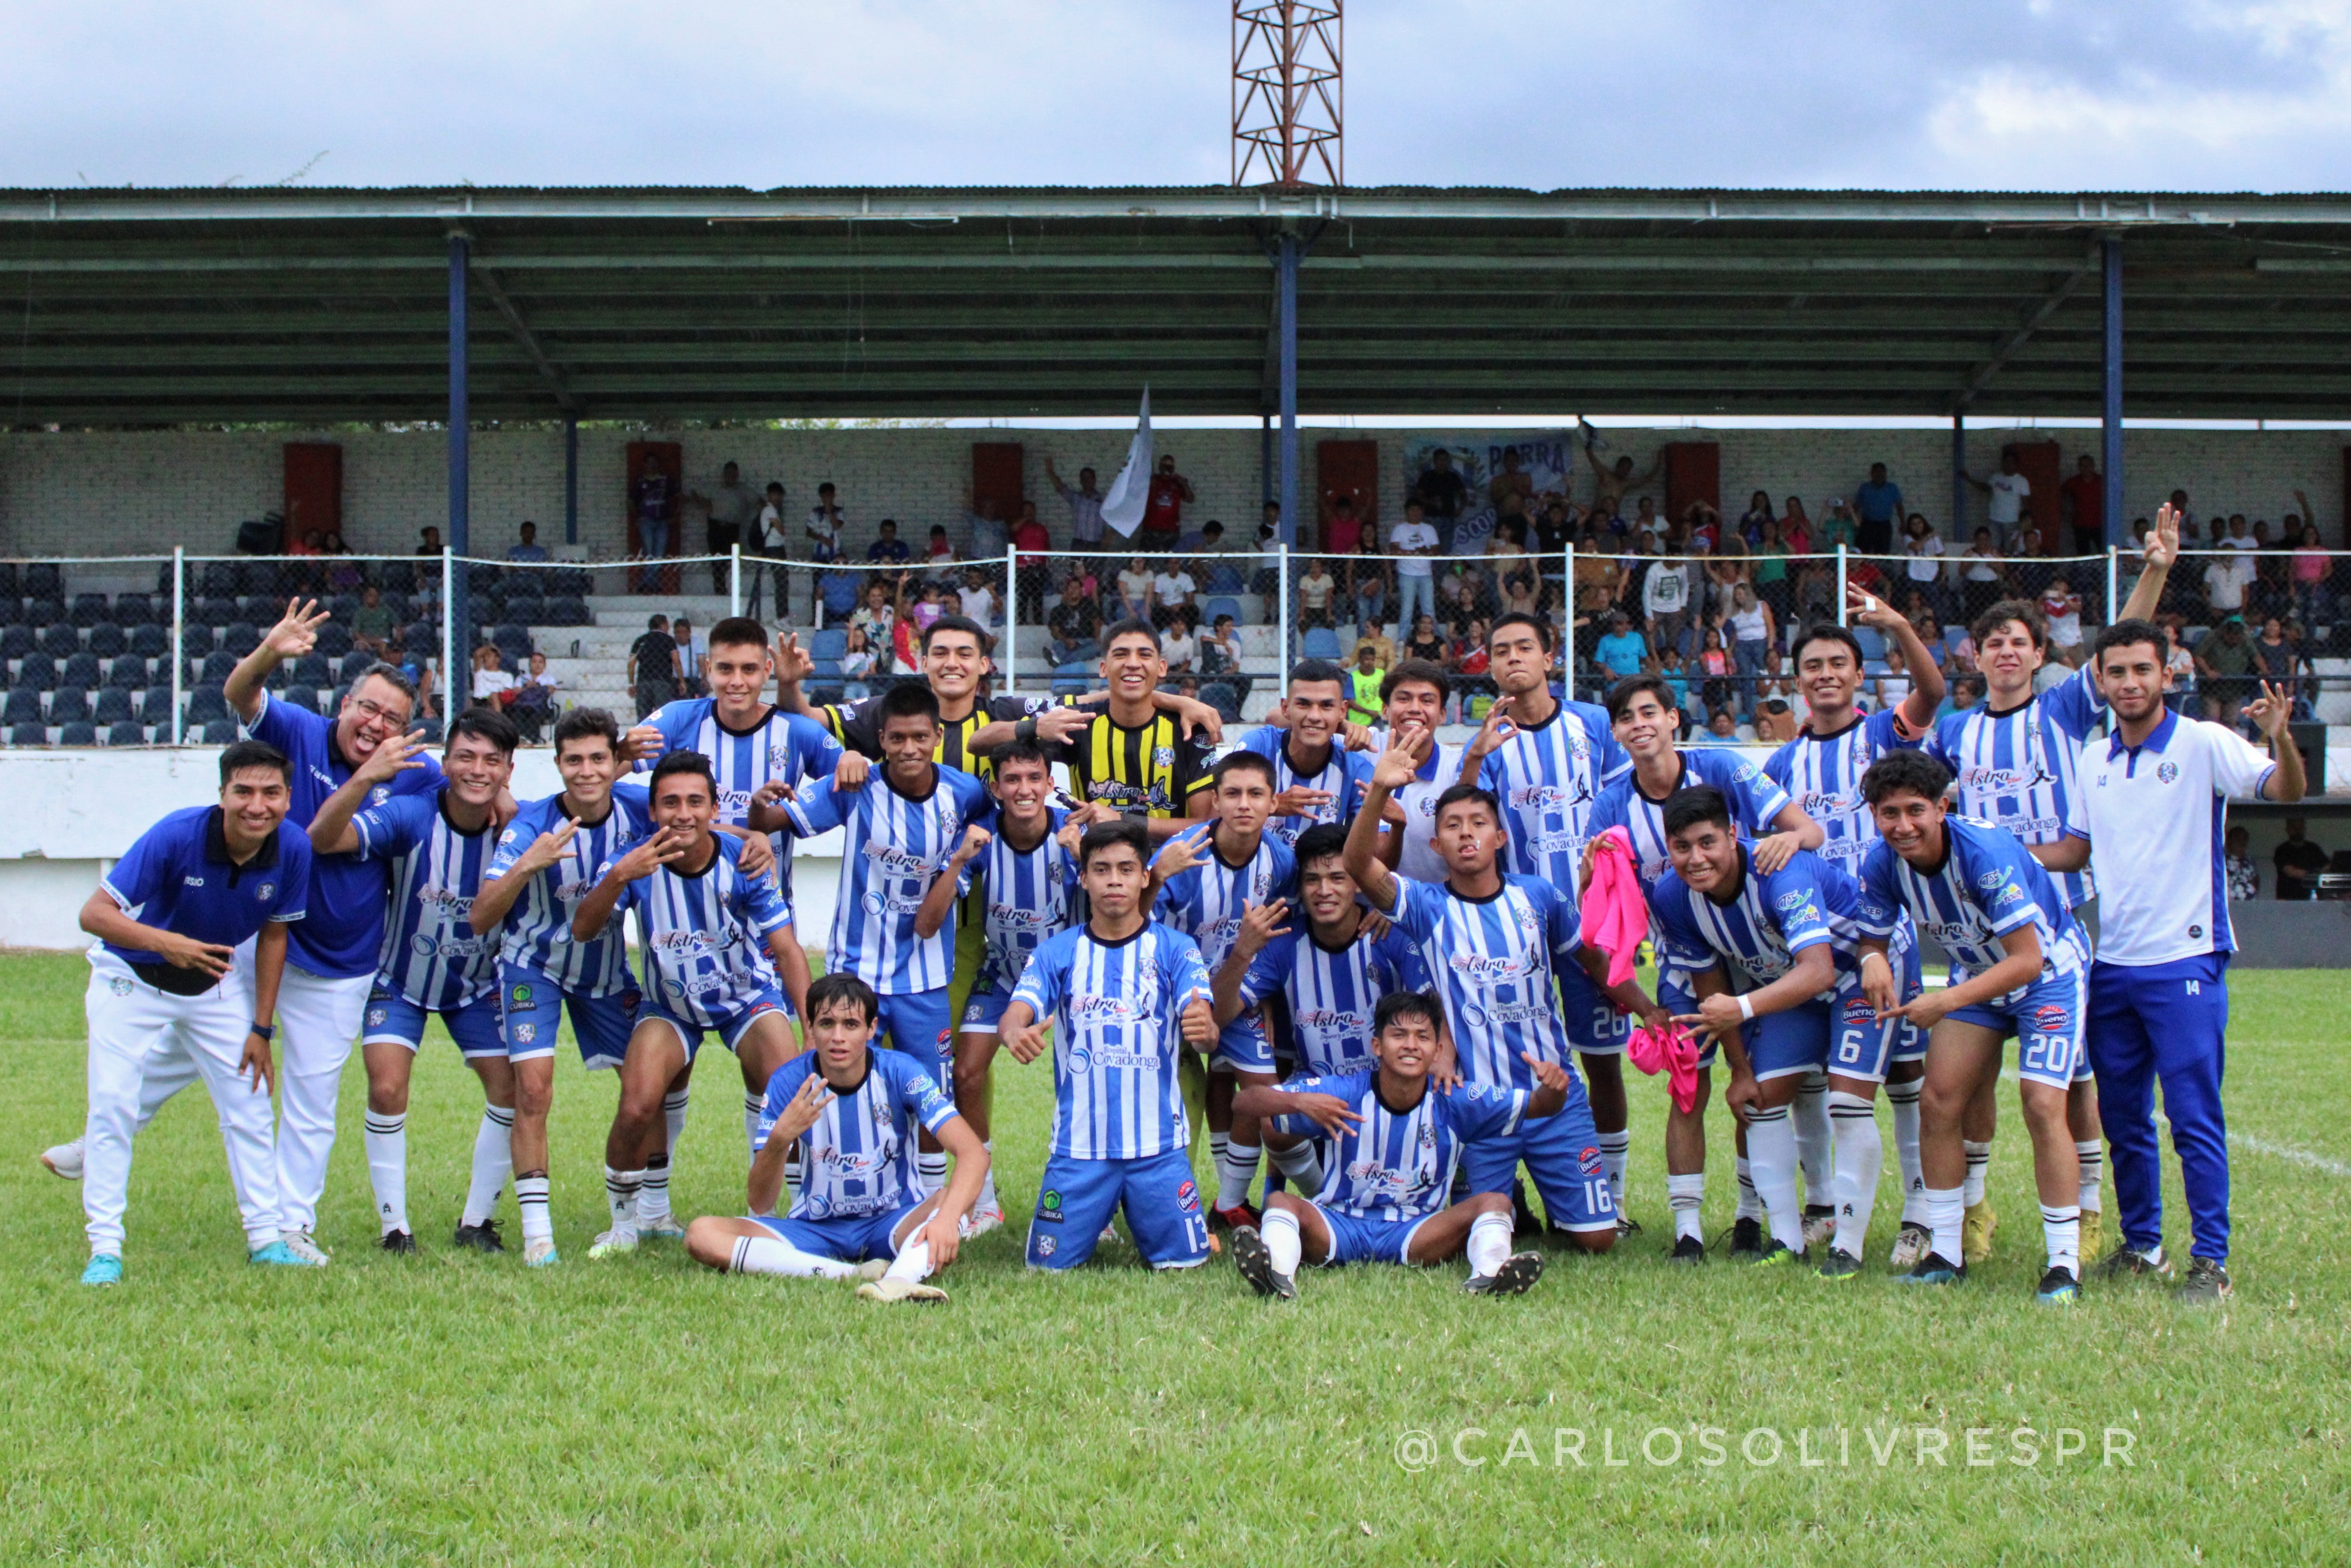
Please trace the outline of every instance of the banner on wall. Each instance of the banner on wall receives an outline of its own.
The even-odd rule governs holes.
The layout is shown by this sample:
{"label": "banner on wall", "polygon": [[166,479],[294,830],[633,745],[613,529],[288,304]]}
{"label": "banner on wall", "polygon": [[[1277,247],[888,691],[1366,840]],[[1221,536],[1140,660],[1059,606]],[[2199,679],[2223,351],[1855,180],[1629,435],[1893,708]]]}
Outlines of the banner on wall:
{"label": "banner on wall", "polygon": [[1451,554],[1483,555],[1492,537],[1504,496],[1516,493],[1530,524],[1552,497],[1570,498],[1576,474],[1577,444],[1572,431],[1532,431],[1405,442],[1402,478],[1405,496],[1422,497],[1429,521],[1445,533],[1447,509],[1451,509]]}

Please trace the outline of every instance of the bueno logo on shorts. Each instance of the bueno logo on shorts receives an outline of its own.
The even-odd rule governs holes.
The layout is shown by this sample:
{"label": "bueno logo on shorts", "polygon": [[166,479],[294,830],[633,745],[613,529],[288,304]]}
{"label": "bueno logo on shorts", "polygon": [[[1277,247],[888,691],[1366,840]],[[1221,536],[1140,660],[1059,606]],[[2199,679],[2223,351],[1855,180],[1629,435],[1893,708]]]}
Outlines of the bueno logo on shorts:
{"label": "bueno logo on shorts", "polygon": [[1187,1179],[1181,1183],[1176,1190],[1176,1196],[1179,1210],[1188,1213],[1196,1211],[1199,1207],[1198,1190],[1194,1181]]}
{"label": "bueno logo on shorts", "polygon": [[2068,1009],[2059,1006],[2048,1005],[2036,1008],[2034,1014],[2035,1027],[2044,1031],[2055,1031],[2066,1030],[2071,1023]]}
{"label": "bueno logo on shorts", "polygon": [[1599,1175],[1604,1167],[1601,1152],[1596,1145],[1586,1145],[1579,1151],[1578,1161],[1581,1173],[1587,1177]]}

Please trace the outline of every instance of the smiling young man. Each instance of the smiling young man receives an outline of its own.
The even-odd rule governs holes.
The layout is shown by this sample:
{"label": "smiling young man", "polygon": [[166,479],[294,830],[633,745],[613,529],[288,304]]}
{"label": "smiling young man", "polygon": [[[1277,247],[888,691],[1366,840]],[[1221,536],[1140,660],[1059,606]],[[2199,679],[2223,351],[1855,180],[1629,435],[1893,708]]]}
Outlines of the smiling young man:
{"label": "smiling young man", "polygon": [[1081,802],[1103,804],[1123,815],[1139,817],[1155,842],[1184,830],[1186,820],[1205,817],[1210,810],[1210,779],[1205,750],[1183,718],[1163,711],[1155,697],[1166,674],[1158,633],[1146,622],[1126,619],[1105,630],[1101,671],[1110,691],[1105,708],[1063,739],[1054,757],[1069,768],[1074,794]]}
{"label": "smiling young man", "polygon": [[[496,1110],[513,1116],[514,1080],[502,1024],[497,967],[498,944],[475,930],[468,916],[496,846],[497,801],[508,788],[518,736],[513,722],[493,708],[471,708],[458,715],[446,732],[441,788],[361,808],[378,787],[420,767],[421,738],[402,736],[385,741],[321,807],[308,831],[315,854],[357,854],[391,862],[393,905],[365,1019],[362,1050],[369,1087],[364,1144],[384,1251],[413,1255],[418,1249],[408,1219],[406,1113],[413,1067],[429,1016],[438,1016],[484,1089],[486,1124]],[[512,1166],[511,1151],[476,1138],[469,1189],[459,1224],[493,1213]]]}
{"label": "smiling young man", "polygon": [[[1945,766],[1920,751],[1896,751],[1872,765],[1862,784],[1879,826],[1880,841],[1864,861],[1859,914],[1862,984],[1879,1019],[1898,1018],[1930,1031],[1922,1109],[1921,1150],[1930,1249],[1905,1281],[1920,1285],[1950,1284],[1967,1277],[1961,1241],[1966,1165],[1961,1120],[1986,1080],[1998,1081],[2003,1040],[2017,1038],[2020,1100],[2032,1139],[2047,1260],[2037,1291],[2042,1302],[2069,1303],[2079,1294],[2078,1160],[2066,1119],[2066,1100],[2081,1051],[2088,953],[2079,927],[2042,868],[2011,834],[1947,813],[1943,798],[1951,779]],[[1920,938],[1932,938],[1951,959],[1951,984],[1906,998],[1888,948],[1906,913]]]}
{"label": "smiling young man", "polygon": [[1315,824],[1343,824],[1351,820],[1360,801],[1362,781],[1369,775],[1369,759],[1351,749],[1347,674],[1331,662],[1304,660],[1290,670],[1287,696],[1271,723],[1251,730],[1239,741],[1242,748],[1267,758],[1273,765],[1276,796],[1269,832],[1287,848]]}
{"label": "smiling young man", "polygon": [[[758,1141],[747,1183],[748,1217],[700,1217],[686,1230],[686,1249],[696,1261],[726,1271],[807,1278],[861,1279],[859,1296],[883,1302],[943,1303],[946,1292],[925,1281],[953,1262],[960,1245],[959,1218],[976,1199],[989,1158],[917,1059],[876,1046],[880,1003],[872,988],[854,976],[829,972],[808,990],[807,1050],[772,1074],[763,1103]],[[934,1135],[956,1155],[956,1179],[944,1190],[925,1193],[911,1156],[919,1134]],[[785,1148],[797,1143],[807,1176],[784,1218],[772,1214],[784,1187]]]}
{"label": "smiling young man", "polygon": [[1405,659],[1390,670],[1383,685],[1384,715],[1390,736],[1428,735],[1433,738],[1416,779],[1393,794],[1381,858],[1394,869],[1418,881],[1442,881],[1446,872],[1433,843],[1435,800],[1461,778],[1466,743],[1434,742],[1435,732],[1444,722],[1451,685],[1444,667],[1426,660]]}
{"label": "smiling young man", "polygon": [[[80,927],[96,940],[85,1004],[89,1030],[88,1106],[84,1140],[84,1200],[90,1254],[81,1282],[98,1287],[120,1283],[132,1145],[150,1066],[204,1080],[218,1115],[251,1262],[278,1265],[315,1264],[281,1245],[277,1173],[270,1140],[273,1014],[286,960],[288,925],[305,918],[311,856],[308,841],[289,821],[289,760],[274,747],[248,739],[222,750],[219,804],[172,812],[141,835],[108,872],[81,910]],[[247,940],[256,944],[249,962],[238,951]]]}
{"label": "smiling young man", "polygon": [[2190,1304],[2214,1304],[2229,1298],[2229,1166],[2221,1093],[2228,1003],[2226,968],[2235,946],[2223,867],[2227,802],[2231,796],[2292,803],[2305,792],[2305,767],[2289,732],[2290,695],[2267,683],[2246,710],[2269,745],[2267,754],[2220,725],[2180,718],[2166,706],[2165,642],[2158,627],[2139,619],[2110,626],[2095,639],[2092,664],[2109,708],[2086,740],[2080,758],[2081,802],[2063,852],[2038,851],[2064,868],[2088,858],[2101,886],[2101,933],[2089,983],[2088,1050],[2113,1148],[2123,1237],[2100,1267],[2107,1277],[2168,1275],[2162,1240],[2160,1153],[2153,1114],[2153,1090],[2158,1077],[2191,1218],[2191,1259],[2180,1298]]}
{"label": "smiling young man", "polygon": [[1463,1289],[1481,1296],[1522,1294],[1541,1278],[1544,1260],[1537,1251],[1510,1254],[1512,1204],[1505,1192],[1483,1192],[1447,1202],[1466,1147],[1481,1140],[1510,1137],[1522,1124],[1556,1115],[1568,1105],[1576,1087],[1562,1064],[1530,1056],[1527,1063],[1539,1086],[1533,1090],[1484,1086],[1439,1091],[1431,1075],[1440,1055],[1441,1011],[1431,997],[1409,991],[1384,996],[1376,1005],[1368,1065],[1343,1073],[1320,1073],[1243,1091],[1242,1107],[1288,1136],[1329,1138],[1334,1156],[1312,1199],[1284,1192],[1270,1195],[1263,1229],[1237,1231],[1232,1248],[1238,1273],[1261,1295],[1293,1300],[1300,1263],[1336,1266],[1358,1261],[1433,1266],[1467,1250],[1470,1271]]}

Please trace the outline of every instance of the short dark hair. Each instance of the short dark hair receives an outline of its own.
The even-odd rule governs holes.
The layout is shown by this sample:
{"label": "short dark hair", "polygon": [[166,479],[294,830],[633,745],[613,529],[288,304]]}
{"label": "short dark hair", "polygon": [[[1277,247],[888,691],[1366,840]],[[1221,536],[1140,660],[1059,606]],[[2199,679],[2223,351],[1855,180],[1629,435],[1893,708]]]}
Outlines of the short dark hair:
{"label": "short dark hair", "polygon": [[1792,646],[1792,656],[1800,661],[1807,645],[1815,641],[1829,641],[1842,644],[1849,651],[1857,669],[1865,663],[1865,655],[1857,636],[1846,626],[1834,622],[1817,622],[1802,629]]}
{"label": "short dark hair", "polygon": [[519,729],[506,714],[493,706],[471,706],[456,715],[448,727],[444,740],[444,757],[461,736],[470,736],[491,744],[498,751],[510,757],[519,744]]}
{"label": "short dark hair", "polygon": [[991,756],[993,768],[999,775],[1006,767],[1016,762],[1032,762],[1046,769],[1050,778],[1051,764],[1050,755],[1039,740],[1016,738],[995,748]]}
{"label": "short dark hair", "polygon": [[1349,831],[1344,824],[1334,822],[1319,822],[1300,834],[1292,848],[1295,865],[1301,869],[1312,861],[1343,856]]}
{"label": "short dark hair", "polygon": [[1667,710],[1677,710],[1678,705],[1670,685],[1660,676],[1650,674],[1636,674],[1621,679],[1609,688],[1604,698],[1606,710],[1612,722],[1622,718],[1635,698],[1645,693],[1651,695]]}
{"label": "short dark hair", "polygon": [[1424,993],[1400,990],[1384,994],[1375,1007],[1373,1029],[1375,1036],[1400,1019],[1416,1018],[1426,1022],[1433,1030],[1442,1033],[1443,1026],[1441,1012],[1433,998]]}
{"label": "short dark hair", "polygon": [[1450,680],[1441,666],[1426,659],[1406,659],[1401,661],[1387,672],[1381,685],[1381,695],[1384,706],[1401,684],[1411,682],[1432,685],[1442,702],[1450,696]]}
{"label": "short dark hair", "polygon": [[552,731],[554,747],[559,756],[567,742],[593,736],[602,737],[617,758],[621,745],[621,731],[617,721],[609,710],[600,707],[575,707],[564,713],[558,720]]}
{"label": "short dark hair", "polygon": [[418,685],[401,665],[380,660],[371,664],[351,685],[349,690],[356,690],[357,686],[370,679],[381,679],[396,687],[414,704],[418,696]]}
{"label": "short dark hair", "polygon": [[656,795],[664,778],[678,774],[692,774],[702,779],[710,790],[715,802],[716,796],[715,772],[710,759],[700,752],[689,749],[676,749],[665,753],[655,765],[652,772],[649,789]]}
{"label": "short dark hair", "polygon": [[1142,821],[1122,817],[1119,821],[1097,823],[1086,830],[1080,841],[1078,859],[1081,872],[1096,855],[1123,845],[1131,849],[1146,867],[1150,860],[1150,841],[1148,832]]}
{"label": "short dark hair", "polygon": [[893,718],[921,717],[935,726],[941,722],[938,698],[926,683],[916,681],[903,681],[890,686],[883,695],[880,706],[880,727],[885,727]]}
{"label": "short dark hair", "polygon": [[1722,791],[1711,786],[1700,785],[1677,790],[1665,801],[1661,814],[1663,831],[1669,839],[1702,822],[1719,822],[1728,829],[1731,823],[1729,803]]}
{"label": "short dark hair", "polygon": [[1159,634],[1150,622],[1139,618],[1129,617],[1116,622],[1103,631],[1100,644],[1106,653],[1112,643],[1120,637],[1139,634],[1147,638],[1155,653],[1163,648]]}
{"label": "short dark hair", "polygon": [[664,614],[655,613],[650,616],[647,624],[649,630],[665,630],[668,625],[668,619]]}
{"label": "short dark hair", "polygon": [[923,631],[919,650],[926,654],[934,638],[942,632],[959,632],[971,635],[982,654],[988,654],[992,649],[994,638],[977,622],[961,614],[941,615]]}
{"label": "short dark hair", "polygon": [[1326,659],[1311,658],[1299,661],[1289,673],[1288,686],[1293,687],[1300,684],[1332,684],[1340,686],[1343,697],[1346,691],[1346,674],[1337,664]]}
{"label": "short dark hair", "polygon": [[1270,789],[1279,792],[1277,774],[1271,761],[1255,752],[1245,750],[1235,750],[1217,761],[1212,768],[1212,786],[1219,789],[1228,775],[1237,772],[1257,772],[1264,777]]}
{"label": "short dark hair", "polygon": [[219,758],[220,783],[225,789],[235,772],[247,768],[269,768],[278,772],[290,786],[292,767],[286,754],[266,742],[247,738],[232,743],[224,748]]}
{"label": "short dark hair", "polygon": [[1470,802],[1482,805],[1491,813],[1499,825],[1503,821],[1499,800],[1494,792],[1478,785],[1463,782],[1452,785],[1438,796],[1432,809],[1432,818],[1441,819],[1446,810],[1455,803]]}
{"label": "short dark hair", "polygon": [[2011,599],[1996,601],[1970,623],[1970,633],[1980,648],[1991,632],[2001,625],[2012,621],[2024,625],[2035,649],[2045,648],[2047,633],[2046,621],[2036,605],[2028,600]]}
{"label": "short dark hair", "polygon": [[719,646],[756,645],[766,651],[768,644],[768,634],[760,622],[748,617],[729,616],[720,620],[711,627],[706,636],[708,645],[714,649]]}
{"label": "short dark hair", "polygon": [[1524,611],[1510,611],[1495,618],[1488,627],[1487,644],[1489,650],[1495,638],[1508,626],[1520,624],[1534,628],[1544,652],[1550,653],[1554,645],[1553,631],[1547,621]]}
{"label": "short dark hair", "polygon": [[2117,622],[2100,631],[2093,643],[2091,659],[2094,669],[2109,648],[2145,643],[2152,644],[2160,662],[2166,651],[2166,639],[2162,629],[2150,620],[2132,618]]}
{"label": "short dark hair", "polygon": [[856,1009],[865,1024],[871,1026],[879,1019],[878,996],[865,981],[847,971],[827,972],[811,981],[806,991],[806,1021],[813,1021],[827,1006],[847,1002]]}
{"label": "short dark hair", "polygon": [[1904,748],[1888,752],[1868,768],[1860,782],[1865,800],[1872,808],[1896,793],[1912,793],[1929,800],[1939,800],[1952,783],[1952,775],[1946,766],[1922,750]]}

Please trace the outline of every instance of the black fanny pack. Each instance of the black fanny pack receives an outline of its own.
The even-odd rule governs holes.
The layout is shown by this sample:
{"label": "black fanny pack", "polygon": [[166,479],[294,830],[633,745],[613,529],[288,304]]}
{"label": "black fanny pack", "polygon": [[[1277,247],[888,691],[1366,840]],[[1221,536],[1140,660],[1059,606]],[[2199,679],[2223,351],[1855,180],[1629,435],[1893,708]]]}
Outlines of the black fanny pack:
{"label": "black fanny pack", "polygon": [[218,988],[226,977],[213,977],[201,970],[177,967],[166,962],[158,962],[150,964],[131,964],[131,972],[141,980],[159,991],[180,997],[194,997],[205,994]]}

